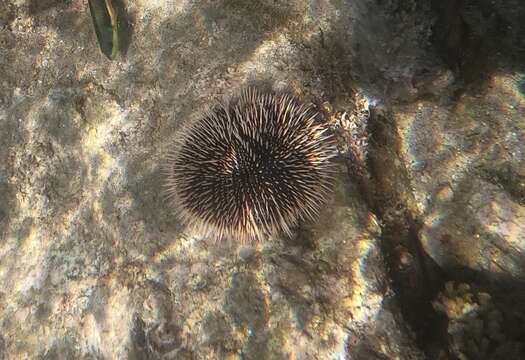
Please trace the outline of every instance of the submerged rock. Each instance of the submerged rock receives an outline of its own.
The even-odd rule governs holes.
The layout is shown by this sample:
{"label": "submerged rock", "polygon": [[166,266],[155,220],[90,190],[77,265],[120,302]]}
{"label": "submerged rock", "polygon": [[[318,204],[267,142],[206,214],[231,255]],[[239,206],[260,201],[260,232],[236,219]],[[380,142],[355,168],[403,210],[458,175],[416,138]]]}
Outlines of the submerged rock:
{"label": "submerged rock", "polygon": [[[509,359],[522,349],[522,330],[524,265],[524,126],[523,5],[517,1],[498,5],[490,1],[311,1],[148,1],[118,2],[120,14],[126,14],[126,52],[110,63],[100,52],[88,10],[83,1],[0,1],[0,84],[0,283],[0,358],[111,358],[384,359],[437,359],[441,356],[476,356],[486,350],[495,357],[505,353]],[[278,237],[247,247],[188,236],[162,195],[161,160],[184,122],[213,99],[232,94],[251,83],[263,87],[289,90],[301,98],[321,105],[337,135],[340,148],[336,192],[316,222],[300,225],[292,238]],[[470,286],[444,287],[449,278]]]}
{"label": "submerged rock", "polygon": [[492,78],[488,90],[473,95],[465,94],[455,101],[439,105],[433,102],[423,101],[399,108],[395,116],[401,141],[401,156],[407,168],[414,197],[412,207],[417,217],[421,219],[420,239],[425,251],[444,269],[466,269],[490,275],[504,275],[510,278],[525,279],[523,254],[525,250],[525,205],[524,198],[525,178],[523,172],[525,168],[524,138],[525,96],[520,95],[514,77],[497,75]]}
{"label": "submerged rock", "polygon": [[[126,54],[109,63],[100,52],[88,10],[83,2],[8,1],[9,13],[1,18],[0,95],[0,143],[0,221],[3,229],[0,245],[0,281],[10,286],[0,291],[1,352],[11,358],[174,358],[361,358],[367,354],[377,357],[423,358],[396,305],[381,252],[379,223],[359,197],[359,192],[347,178],[345,166],[339,168],[337,192],[317,222],[301,225],[293,239],[275,238],[244,250],[233,244],[188,237],[159,190],[164,183],[160,163],[180,126],[212,98],[235,92],[256,78],[263,86],[287,87],[299,96],[324,101],[333,96],[330,83],[325,83],[326,68],[317,66],[325,56],[337,54],[322,47],[322,36],[329,33],[345,9],[327,1],[258,2],[206,1],[199,2],[137,1],[127,3],[122,13],[128,15],[131,42]],[[353,96],[343,101],[351,110]]]}
{"label": "submerged rock", "polygon": [[525,344],[518,338],[514,338],[516,333],[523,330],[509,328],[508,310],[501,310],[494,302],[490,294],[471,288],[468,284],[448,282],[443,291],[434,302],[434,307],[448,318],[449,347],[450,353],[460,359],[517,359],[525,357]]}

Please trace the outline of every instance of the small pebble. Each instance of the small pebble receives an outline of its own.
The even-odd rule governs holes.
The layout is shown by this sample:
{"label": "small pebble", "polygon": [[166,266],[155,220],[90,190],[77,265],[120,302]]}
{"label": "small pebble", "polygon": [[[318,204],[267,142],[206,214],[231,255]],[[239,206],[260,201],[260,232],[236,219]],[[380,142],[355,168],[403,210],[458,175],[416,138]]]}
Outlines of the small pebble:
{"label": "small pebble", "polygon": [[248,262],[252,260],[255,255],[255,249],[251,246],[242,246],[239,250],[238,255],[241,261],[246,262]]}

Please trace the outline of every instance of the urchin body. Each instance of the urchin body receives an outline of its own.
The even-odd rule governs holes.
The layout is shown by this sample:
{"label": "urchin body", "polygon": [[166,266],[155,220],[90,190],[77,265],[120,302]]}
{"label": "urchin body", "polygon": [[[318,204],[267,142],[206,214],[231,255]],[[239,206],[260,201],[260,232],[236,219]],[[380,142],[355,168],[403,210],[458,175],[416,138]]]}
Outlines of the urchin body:
{"label": "urchin body", "polygon": [[256,240],[281,232],[290,234],[293,226],[301,219],[314,219],[331,189],[333,166],[330,160],[336,153],[334,140],[327,127],[310,105],[301,104],[289,95],[262,94],[252,89],[245,92],[239,99],[219,104],[199,117],[185,129],[168,156],[167,167],[167,192],[179,216],[183,222],[199,231],[218,239],[231,238],[244,242]]}

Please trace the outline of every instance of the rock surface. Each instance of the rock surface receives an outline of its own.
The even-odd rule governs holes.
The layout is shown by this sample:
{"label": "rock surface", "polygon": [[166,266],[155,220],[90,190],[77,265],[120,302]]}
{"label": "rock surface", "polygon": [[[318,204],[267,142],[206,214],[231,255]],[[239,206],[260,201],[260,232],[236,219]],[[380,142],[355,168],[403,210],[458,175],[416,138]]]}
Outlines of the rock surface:
{"label": "rock surface", "polygon": [[442,267],[449,269],[464,267],[493,274],[503,273],[521,280],[525,279],[524,255],[525,249],[525,156],[524,149],[525,127],[525,97],[519,95],[518,84],[511,76],[496,75],[488,81],[488,89],[475,95],[465,94],[455,101],[437,106],[431,101],[419,101],[410,105],[396,108],[395,119],[401,139],[401,156],[407,167],[414,198],[414,211],[423,223],[420,235],[421,242],[425,250]]}
{"label": "rock surface", "polygon": [[[449,281],[434,303],[435,308],[446,315],[449,320],[448,329],[450,347],[454,356],[460,359],[464,358],[517,359],[522,357],[524,344],[519,341],[512,340],[516,329],[506,327],[504,317],[508,315],[509,308],[500,308],[494,305],[493,299],[488,293],[473,289],[468,284],[456,284]],[[524,315],[518,314],[520,318]]]}
{"label": "rock surface", "polygon": [[[0,0],[0,284],[0,359],[40,358],[129,359],[421,359],[476,358],[481,352],[496,358],[524,358],[525,270],[525,55],[524,6],[517,0],[502,5],[487,1],[308,1],[115,1],[123,30],[123,54],[109,62],[99,51],[86,1]],[[163,198],[161,162],[180,126],[196,112],[222,96],[235,94],[249,83],[268,88],[285,88],[323,107],[338,137],[341,151],[336,191],[317,223],[301,224],[292,238],[277,238],[252,246],[213,242],[187,234]]]}

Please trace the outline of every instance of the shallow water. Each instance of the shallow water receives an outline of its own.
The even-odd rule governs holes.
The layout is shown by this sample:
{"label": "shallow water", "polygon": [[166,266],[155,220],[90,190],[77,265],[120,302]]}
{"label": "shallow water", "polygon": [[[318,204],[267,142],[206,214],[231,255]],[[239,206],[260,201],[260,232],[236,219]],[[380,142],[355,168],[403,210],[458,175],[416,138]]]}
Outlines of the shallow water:
{"label": "shallow water", "polygon": [[[121,21],[121,53],[111,62],[100,51],[86,1],[0,0],[0,284],[0,359],[44,358],[195,359],[445,359],[524,359],[525,255],[525,5],[518,0],[497,4],[490,1],[309,1],[114,1]],[[335,188],[316,221],[301,222],[289,236],[279,235],[251,245],[214,241],[186,230],[165,198],[162,163],[182,127],[219,99],[235,95],[247,86],[290,93],[318,108],[336,136],[339,150]]]}

